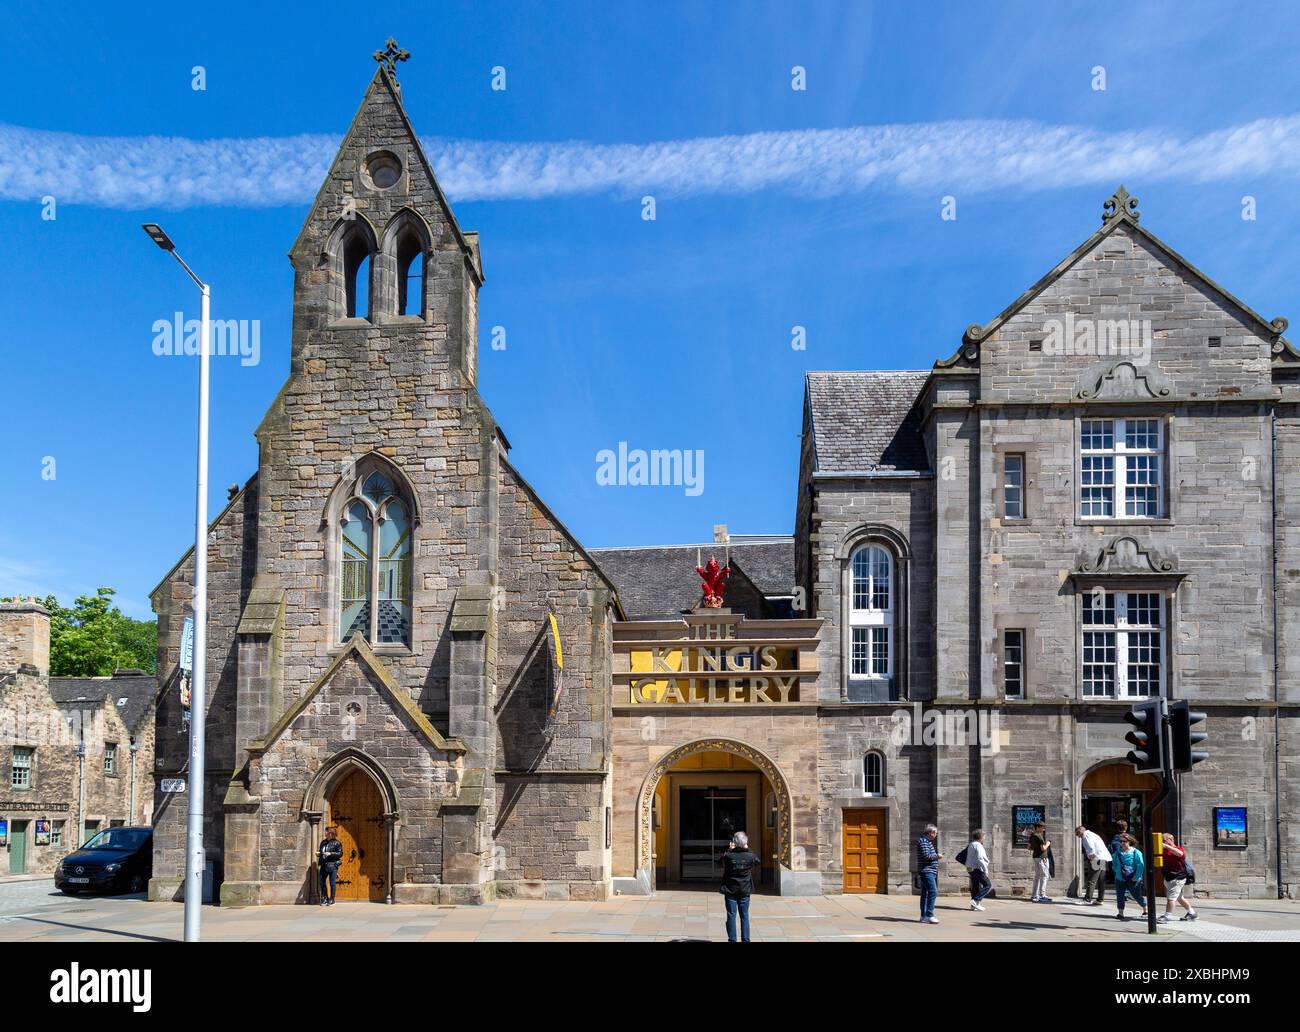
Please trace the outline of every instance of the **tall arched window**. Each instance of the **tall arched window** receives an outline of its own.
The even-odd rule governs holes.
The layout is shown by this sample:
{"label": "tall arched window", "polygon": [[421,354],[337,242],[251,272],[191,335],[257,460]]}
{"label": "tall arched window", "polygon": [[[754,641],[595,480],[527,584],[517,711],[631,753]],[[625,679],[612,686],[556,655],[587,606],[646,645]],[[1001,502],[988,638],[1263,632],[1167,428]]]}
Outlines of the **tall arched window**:
{"label": "tall arched window", "polygon": [[386,294],[385,306],[394,306],[394,315],[424,317],[424,284],[427,266],[427,254],[431,246],[431,237],[427,226],[421,218],[410,209],[404,209],[395,214],[384,230],[381,249],[386,258],[387,265],[395,279],[395,292]]}
{"label": "tall arched window", "polygon": [[397,311],[399,315],[423,316],[423,288],[425,265],[425,255],[417,239],[412,234],[401,241],[397,252],[398,300]]}
{"label": "tall arched window", "polygon": [[851,577],[849,607],[850,651],[850,679],[855,680],[871,680],[888,681],[895,672],[895,608],[894,563],[891,553],[879,544],[866,544],[854,551],[851,560]]}
{"label": "tall arched window", "polygon": [[885,796],[885,766],[883,754],[876,751],[870,751],[864,756],[863,767],[863,793],[867,796]]}
{"label": "tall arched window", "polygon": [[373,644],[411,644],[412,510],[400,487],[387,472],[377,469],[359,476],[352,496],[341,505],[338,530],[340,565],[340,639],[345,642],[356,632]]}
{"label": "tall arched window", "polygon": [[365,235],[358,231],[349,233],[345,238],[342,252],[344,285],[344,316],[348,318],[370,318],[371,249]]}

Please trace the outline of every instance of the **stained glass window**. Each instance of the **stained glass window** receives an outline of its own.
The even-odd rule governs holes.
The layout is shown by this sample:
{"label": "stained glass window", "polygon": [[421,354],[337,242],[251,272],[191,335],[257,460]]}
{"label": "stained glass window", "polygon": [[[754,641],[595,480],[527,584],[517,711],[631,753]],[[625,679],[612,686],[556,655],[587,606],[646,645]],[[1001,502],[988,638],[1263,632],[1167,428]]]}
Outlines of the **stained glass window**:
{"label": "stained glass window", "polygon": [[347,504],[340,528],[341,547],[340,637],[344,642],[355,632],[374,644],[410,644],[411,623],[412,533],[411,510],[391,475],[376,470],[359,478],[359,491]]}
{"label": "stained glass window", "polygon": [[355,501],[349,507],[341,530],[342,548],[341,638],[346,641],[355,632],[368,639],[370,619],[369,595],[373,532],[372,513],[362,501]]}

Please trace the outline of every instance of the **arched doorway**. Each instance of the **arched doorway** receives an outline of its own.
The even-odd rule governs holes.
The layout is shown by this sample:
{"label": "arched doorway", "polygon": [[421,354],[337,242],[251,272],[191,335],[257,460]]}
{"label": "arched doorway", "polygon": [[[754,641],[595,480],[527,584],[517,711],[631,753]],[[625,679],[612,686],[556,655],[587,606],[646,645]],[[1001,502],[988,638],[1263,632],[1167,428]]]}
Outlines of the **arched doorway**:
{"label": "arched doorway", "polygon": [[[312,824],[312,858],[316,854],[325,827],[335,826],[344,849],[337,891],[337,899],[391,902],[395,874],[393,865],[396,833],[399,818],[395,785],[380,763],[361,749],[350,747],[330,758],[315,774],[304,795],[302,818]],[[313,858],[306,898],[315,898],[317,873]]]}
{"label": "arched doorway", "polygon": [[715,887],[720,876],[720,857],[734,831],[744,831],[762,863],[762,883],[779,890],[782,867],[790,867],[791,819],[790,793],[784,777],[769,758],[748,744],[728,739],[706,739],[682,745],[661,757],[647,775],[637,803],[637,875],[647,887],[698,886]]}
{"label": "arched doorway", "polygon": [[327,826],[334,826],[343,845],[343,860],[338,872],[337,899],[344,900],[384,901],[388,894],[388,869],[383,801],[377,785],[368,774],[360,770],[353,770],[342,778],[329,794],[326,815]]}
{"label": "arched doorway", "polygon": [[1149,859],[1151,853],[1149,831],[1164,831],[1163,808],[1156,815],[1151,829],[1143,826],[1143,804],[1160,789],[1159,780],[1154,774],[1137,774],[1130,763],[1109,761],[1092,768],[1082,779],[1080,793],[1080,822],[1101,836],[1108,846],[1115,834],[1117,821],[1127,821],[1129,833],[1138,840],[1138,849]]}

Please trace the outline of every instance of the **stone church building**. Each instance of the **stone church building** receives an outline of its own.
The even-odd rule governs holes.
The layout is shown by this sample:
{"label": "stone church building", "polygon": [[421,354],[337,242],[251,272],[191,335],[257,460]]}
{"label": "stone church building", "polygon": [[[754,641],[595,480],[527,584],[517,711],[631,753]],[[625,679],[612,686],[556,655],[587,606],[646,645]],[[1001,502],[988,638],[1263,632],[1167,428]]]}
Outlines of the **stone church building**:
{"label": "stone church building", "polygon": [[[407,118],[390,53],[377,70],[290,254],[294,277],[291,373],[257,430],[259,469],[210,526],[206,848],[223,904],[312,901],[314,853],[325,826],[337,825],[346,850],[339,898],[401,902],[481,902],[508,895],[582,900],[715,881],[729,834],[746,829],[762,860],[762,892],[912,892],[912,841],[932,821],[950,857],[974,827],[985,828],[999,894],[1027,890],[1026,822],[1042,816],[1057,843],[1058,895],[1082,874],[1072,827],[1138,822],[1155,785],[1124,762],[1123,714],[1133,700],[1159,693],[1208,712],[1210,760],[1186,776],[1156,822],[1193,850],[1202,891],[1260,897],[1295,891],[1300,783],[1293,763],[1300,725],[1300,363],[1280,319],[1266,320],[1152,234],[1122,186],[1104,207],[1101,227],[993,320],[968,327],[955,354],[922,371],[808,373],[793,534],[743,538],[720,527],[700,545],[584,550],[509,461],[509,445],[477,391],[477,295],[485,279],[477,235],[459,227]],[[187,740],[176,667],[194,571],[187,554],[152,595],[159,622],[154,898],[174,898],[183,880],[186,795],[160,789],[185,771]],[[703,598],[694,569],[714,555],[729,574],[722,600]],[[949,868],[944,888],[959,890],[963,872]]]}
{"label": "stone church building", "polygon": [[[459,227],[408,119],[391,65],[379,66],[290,254],[294,275],[291,373],[256,432],[260,453],[258,472],[232,498],[210,529],[206,845],[226,903],[293,902],[312,892],[309,864],[326,823],[337,824],[347,850],[339,898],[434,902],[482,901],[521,882],[544,884],[549,894],[586,900],[607,892],[608,649],[616,605],[613,586],[508,460],[509,444],[477,391],[477,294],[485,278],[476,235]],[[181,772],[188,750],[175,674],[182,621],[190,610],[192,556],[185,557],[153,594],[164,683],[158,718],[158,779]],[[171,898],[183,880],[186,796],[158,796],[153,896]],[[550,642],[563,645],[561,676]]]}

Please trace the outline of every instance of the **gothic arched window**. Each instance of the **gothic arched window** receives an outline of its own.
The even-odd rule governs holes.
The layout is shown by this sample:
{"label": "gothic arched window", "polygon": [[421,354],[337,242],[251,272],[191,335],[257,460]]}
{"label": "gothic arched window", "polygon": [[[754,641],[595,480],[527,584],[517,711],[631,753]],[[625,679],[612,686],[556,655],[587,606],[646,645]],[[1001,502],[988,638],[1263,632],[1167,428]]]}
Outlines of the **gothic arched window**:
{"label": "gothic arched window", "polygon": [[363,473],[354,484],[353,493],[340,508],[338,525],[340,568],[340,640],[346,641],[356,632],[373,644],[411,644],[412,508],[404,489],[384,470],[376,469]]}
{"label": "gothic arched window", "polygon": [[382,250],[395,279],[395,292],[387,295],[386,305],[395,305],[394,315],[424,317],[424,288],[427,265],[427,254],[432,244],[428,228],[421,218],[409,209],[403,209],[394,216],[383,232]]}
{"label": "gothic arched window", "polygon": [[357,215],[349,219],[341,219],[332,231],[321,259],[330,274],[330,294],[329,315],[331,319],[357,318],[372,320],[374,312],[372,284],[374,280],[375,258],[377,251],[376,238],[372,227],[363,217]]}
{"label": "gothic arched window", "polygon": [[343,268],[345,295],[345,305],[344,316],[348,318],[370,318],[370,286],[371,252],[362,233],[353,232],[345,239],[343,253]]}

